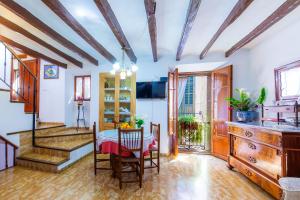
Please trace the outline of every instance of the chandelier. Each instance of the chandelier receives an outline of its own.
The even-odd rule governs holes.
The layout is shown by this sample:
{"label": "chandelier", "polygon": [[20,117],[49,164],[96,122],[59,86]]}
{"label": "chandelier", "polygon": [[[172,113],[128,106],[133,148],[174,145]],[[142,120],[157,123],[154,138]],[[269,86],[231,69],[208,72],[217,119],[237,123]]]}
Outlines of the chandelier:
{"label": "chandelier", "polygon": [[126,78],[131,76],[134,71],[135,73],[138,69],[137,65],[134,63],[130,66],[132,67],[126,67],[125,64],[125,51],[126,47],[122,47],[122,56],[121,65],[117,62],[113,64],[113,69],[109,72],[113,75],[115,75],[118,71],[120,74],[120,79],[122,80],[126,79]]}

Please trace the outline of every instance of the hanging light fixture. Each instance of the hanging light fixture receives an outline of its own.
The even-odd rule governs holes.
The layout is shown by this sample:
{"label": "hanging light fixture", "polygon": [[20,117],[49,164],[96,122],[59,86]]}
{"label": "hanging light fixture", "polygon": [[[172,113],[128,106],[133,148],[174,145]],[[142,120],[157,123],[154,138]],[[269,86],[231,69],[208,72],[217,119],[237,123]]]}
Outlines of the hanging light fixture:
{"label": "hanging light fixture", "polygon": [[138,66],[135,64],[134,63],[131,67],[132,72],[136,72],[138,70]]}
{"label": "hanging light fixture", "polygon": [[113,75],[117,74],[116,73],[116,72],[120,72],[120,79],[123,80],[127,78],[125,77],[129,77],[133,74],[132,73],[137,71],[138,69],[137,65],[134,63],[129,67],[126,68],[125,63],[125,51],[126,47],[122,47],[122,60],[121,65],[117,62],[113,64],[113,69],[109,72]]}

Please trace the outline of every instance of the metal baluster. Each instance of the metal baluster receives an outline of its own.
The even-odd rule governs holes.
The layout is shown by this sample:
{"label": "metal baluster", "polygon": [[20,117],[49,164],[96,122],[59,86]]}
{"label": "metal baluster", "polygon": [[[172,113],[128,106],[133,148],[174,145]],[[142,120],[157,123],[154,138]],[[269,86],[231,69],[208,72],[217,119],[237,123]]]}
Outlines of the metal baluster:
{"label": "metal baluster", "polygon": [[[24,89],[25,81],[25,67],[23,66],[22,65],[23,77],[21,80],[21,76],[19,80],[22,81],[22,90],[24,101],[25,99],[25,93]],[[20,71],[20,66],[21,68],[20,63],[17,64],[19,64],[18,67],[19,65],[19,69]]]}
{"label": "metal baluster", "polygon": [[7,57],[6,52],[6,48],[5,46],[4,53],[4,82],[6,82],[6,66],[7,68],[6,63],[7,65],[6,60],[6,55]]}
{"label": "metal baluster", "polygon": [[36,116],[35,114],[36,112],[36,84],[37,80],[35,78],[33,82],[34,83],[33,90],[33,114],[32,119],[33,117],[32,122],[32,145],[35,146],[35,122],[36,118],[35,120]]}

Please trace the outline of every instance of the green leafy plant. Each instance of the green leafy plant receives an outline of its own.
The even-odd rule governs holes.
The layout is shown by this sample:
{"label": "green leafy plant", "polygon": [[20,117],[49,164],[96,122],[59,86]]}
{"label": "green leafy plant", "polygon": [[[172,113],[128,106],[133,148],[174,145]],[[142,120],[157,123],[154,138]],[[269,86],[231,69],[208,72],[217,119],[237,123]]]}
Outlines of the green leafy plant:
{"label": "green leafy plant", "polygon": [[238,98],[230,97],[224,99],[230,103],[230,105],[229,109],[232,109],[238,111],[253,111],[257,109],[258,105],[262,105],[265,102],[266,98],[266,89],[264,88],[263,87],[260,91],[259,97],[254,102],[251,98],[250,95],[246,90],[242,89],[235,89],[235,91],[237,94]]}
{"label": "green leafy plant", "polygon": [[257,104],[261,105],[265,102],[267,94],[266,95],[267,91],[266,93],[266,88],[261,88],[260,93],[260,94],[257,100],[256,99]]}
{"label": "green leafy plant", "polygon": [[189,123],[196,122],[196,118],[194,116],[190,115],[182,115],[184,116],[179,116],[178,122],[181,124],[183,123],[188,124]]}
{"label": "green leafy plant", "polygon": [[182,115],[184,116],[179,116],[178,123],[179,121],[179,127],[178,136],[180,141],[181,141],[183,136],[184,138],[188,131],[194,132],[191,135],[191,142],[199,143],[200,144],[202,140],[202,133],[203,129],[202,128],[202,124],[198,122],[197,121],[196,117],[195,117],[192,115]]}
{"label": "green leafy plant", "polygon": [[144,123],[144,120],[141,118],[137,118],[136,116],[135,121],[135,122],[138,128],[141,128]]}

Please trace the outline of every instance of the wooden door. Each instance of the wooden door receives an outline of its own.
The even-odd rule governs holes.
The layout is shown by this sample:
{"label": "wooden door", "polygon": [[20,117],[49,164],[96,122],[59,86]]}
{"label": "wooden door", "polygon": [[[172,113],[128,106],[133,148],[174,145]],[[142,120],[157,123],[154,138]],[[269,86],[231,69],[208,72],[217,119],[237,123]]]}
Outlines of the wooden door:
{"label": "wooden door", "polygon": [[232,66],[229,66],[213,71],[212,76],[212,154],[215,156],[225,160],[227,159],[229,149],[228,136],[227,127],[225,123],[227,121],[231,121],[231,112],[228,108],[230,104],[224,98],[232,96]]}
{"label": "wooden door", "polygon": [[[31,71],[37,78],[36,89],[36,113],[39,113],[39,88],[40,78],[39,80],[40,74],[40,60],[38,59],[34,59],[32,60],[24,61],[24,63]],[[29,101],[25,103],[25,112],[28,113],[32,113],[33,111],[33,99],[34,85],[34,81],[32,77],[32,76],[29,75],[29,72],[26,73],[28,74],[24,77],[25,85],[29,85],[30,86],[28,89],[27,93],[29,94],[28,99],[29,97]]]}
{"label": "wooden door", "polygon": [[178,118],[178,70],[177,68],[175,71],[171,72],[168,73],[168,132],[170,136],[170,152],[175,156],[179,155],[178,154],[178,124],[177,126]]}
{"label": "wooden door", "polygon": [[[18,65],[18,67],[16,67],[13,63],[11,70],[12,70],[11,77],[11,84],[14,89],[15,90],[11,90],[11,101],[14,102],[20,102],[25,103],[24,106],[24,112],[28,113],[32,113],[33,111],[33,96],[34,84],[34,80],[32,76],[29,72],[23,65],[16,61]],[[31,59],[33,60],[29,60],[23,61],[23,62],[31,72],[31,73],[37,77],[37,81],[36,90],[37,90],[36,97],[36,113],[40,112],[39,111],[39,87],[40,67],[40,63],[39,59]],[[18,93],[15,92],[17,91]]]}

